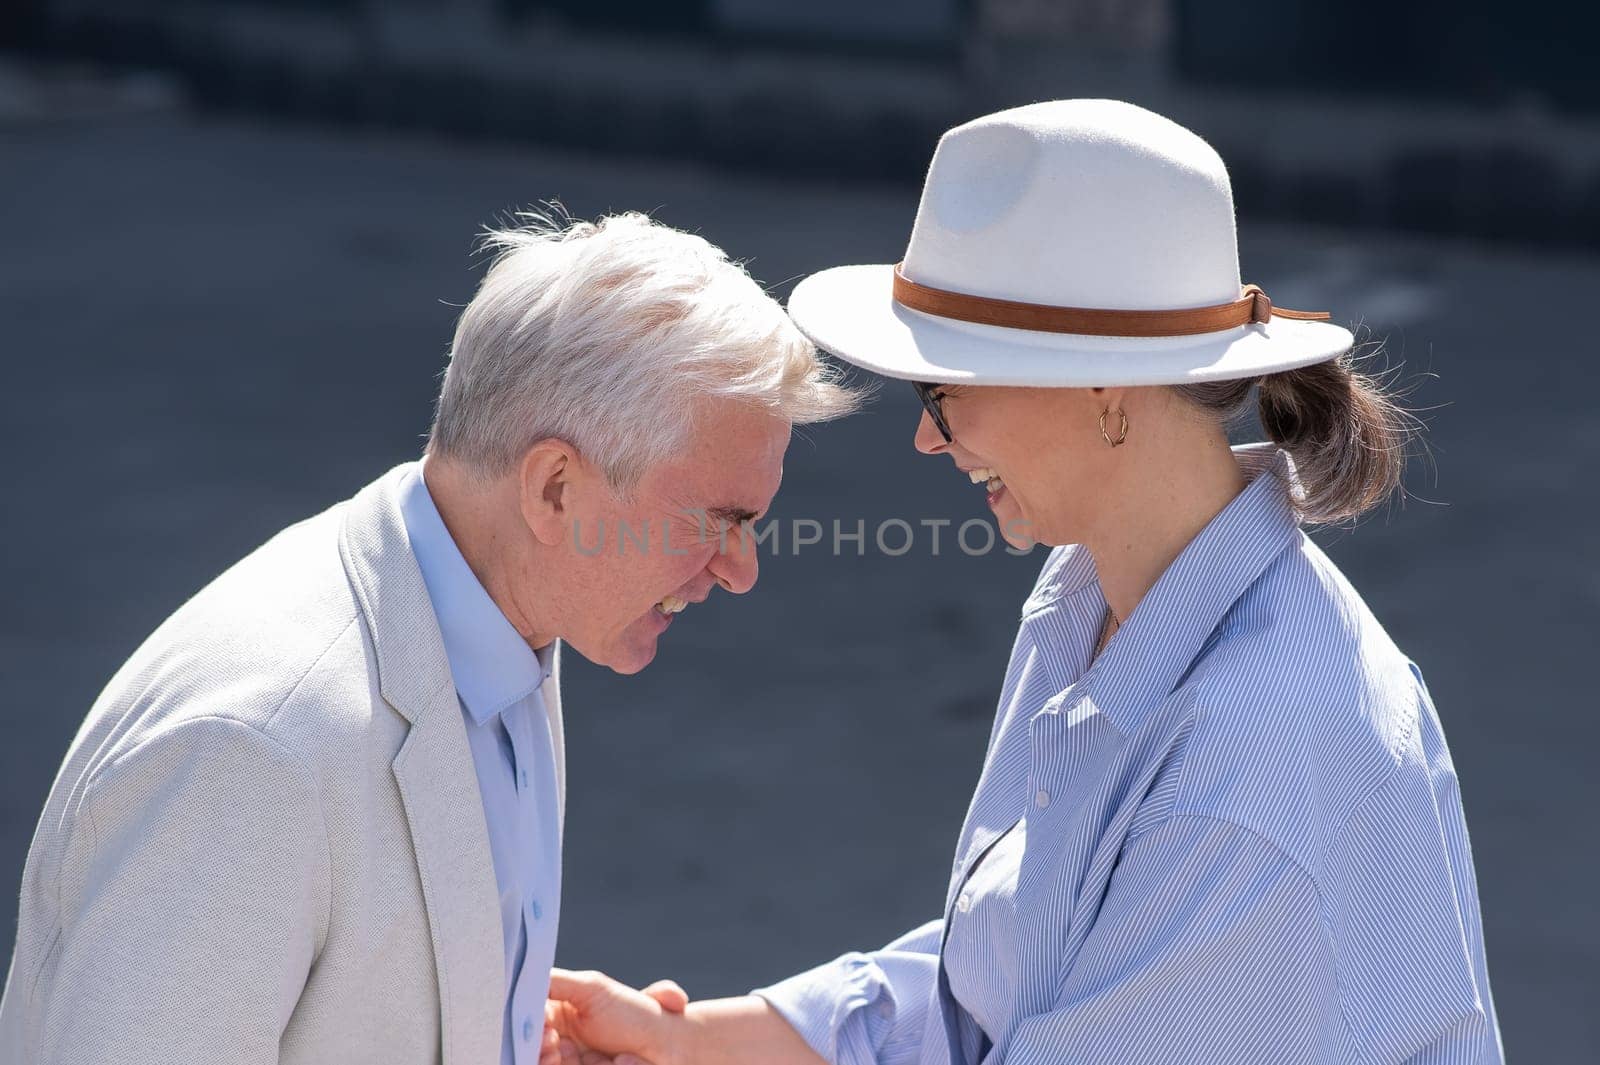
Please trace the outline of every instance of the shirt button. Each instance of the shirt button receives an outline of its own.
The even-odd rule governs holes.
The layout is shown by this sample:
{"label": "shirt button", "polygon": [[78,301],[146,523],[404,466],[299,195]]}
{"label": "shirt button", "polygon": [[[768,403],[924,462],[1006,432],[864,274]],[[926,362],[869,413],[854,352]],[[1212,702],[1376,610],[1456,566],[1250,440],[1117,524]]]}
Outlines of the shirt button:
{"label": "shirt button", "polygon": [[542,919],[542,907],[539,901],[536,899],[531,902],[531,908],[534,919],[538,920]]}
{"label": "shirt button", "polygon": [[522,1023],[522,1037],[525,1042],[533,1039],[534,1029],[533,1021],[531,1017],[525,1017]]}
{"label": "shirt button", "polygon": [[971,902],[970,895],[966,893],[962,893],[958,898],[956,905],[957,911],[964,914],[970,910]]}
{"label": "shirt button", "polygon": [[523,789],[528,788],[528,779],[526,769],[520,771],[520,784]]}
{"label": "shirt button", "polygon": [[1051,801],[1051,797],[1048,791],[1041,789],[1035,794],[1035,803],[1037,807],[1042,809],[1048,807]]}

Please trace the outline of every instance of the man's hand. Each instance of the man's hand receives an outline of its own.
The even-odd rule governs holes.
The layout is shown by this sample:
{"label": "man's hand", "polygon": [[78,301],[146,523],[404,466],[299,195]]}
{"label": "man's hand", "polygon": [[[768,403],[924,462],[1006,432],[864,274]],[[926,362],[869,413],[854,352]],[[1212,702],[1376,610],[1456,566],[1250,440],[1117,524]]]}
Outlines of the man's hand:
{"label": "man's hand", "polygon": [[639,992],[598,972],[574,972],[553,968],[546,1011],[546,1026],[539,1065],[671,1065],[666,1026],[668,1015],[682,1014],[689,997],[676,983],[663,979]]}

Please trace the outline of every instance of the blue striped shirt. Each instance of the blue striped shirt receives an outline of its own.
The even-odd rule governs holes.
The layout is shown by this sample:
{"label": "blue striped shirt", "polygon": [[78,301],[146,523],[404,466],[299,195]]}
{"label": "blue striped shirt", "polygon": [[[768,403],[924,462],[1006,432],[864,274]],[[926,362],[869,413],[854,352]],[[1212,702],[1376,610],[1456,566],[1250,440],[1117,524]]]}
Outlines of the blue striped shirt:
{"label": "blue striped shirt", "polygon": [[1088,661],[1106,608],[1090,555],[1077,546],[1054,549],[1024,607],[982,773],[960,836],[942,916],[874,952],[853,953],[760,991],[823,1058],[836,1063],[1034,1065],[1064,1062],[1502,1062],[1503,1056],[1485,961],[1475,876],[1455,770],[1421,673],[1396,647],[1334,564],[1299,530],[1289,497],[1295,473],[1286,453],[1260,444],[1235,450],[1250,484],[1180,553],[1095,661]]}

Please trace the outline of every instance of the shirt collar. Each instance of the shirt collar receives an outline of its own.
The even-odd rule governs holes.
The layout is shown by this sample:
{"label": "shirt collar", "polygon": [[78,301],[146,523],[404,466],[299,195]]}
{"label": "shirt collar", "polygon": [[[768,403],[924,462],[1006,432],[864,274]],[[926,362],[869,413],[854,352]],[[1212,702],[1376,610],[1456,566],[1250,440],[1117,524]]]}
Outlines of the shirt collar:
{"label": "shirt collar", "polygon": [[474,722],[481,724],[533,692],[549,676],[552,644],[535,651],[510,623],[471,570],[444,523],[425,483],[423,464],[419,463],[404,475],[400,489],[400,507],[409,540],[435,612],[456,690]]}
{"label": "shirt collar", "polygon": [[[1078,684],[1099,712],[1126,734],[1138,727],[1149,708],[1165,698],[1188,672],[1199,652],[1235,603],[1273,561],[1301,536],[1292,500],[1299,487],[1290,455],[1268,443],[1234,447],[1235,457],[1248,480],[1247,487],[1216,515],[1162,574]],[[1060,594],[1100,593],[1089,554],[1078,547],[1058,568]]]}

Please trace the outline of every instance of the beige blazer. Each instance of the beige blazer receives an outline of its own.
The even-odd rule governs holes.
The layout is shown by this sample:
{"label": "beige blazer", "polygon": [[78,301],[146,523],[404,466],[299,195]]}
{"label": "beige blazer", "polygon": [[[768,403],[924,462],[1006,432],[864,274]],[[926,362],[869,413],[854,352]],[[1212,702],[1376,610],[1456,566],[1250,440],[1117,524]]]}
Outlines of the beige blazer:
{"label": "beige blazer", "polygon": [[[499,1059],[505,988],[497,890],[476,776],[439,630],[397,506],[402,465],[346,501],[281,533],[219,577],[165,622],[112,679],[77,734],[47,799],[25,866],[16,945],[0,1006],[0,1063],[22,1065],[318,1063],[322,1065],[491,1065]],[[552,722],[558,781],[565,796],[558,666],[541,692]]]}

